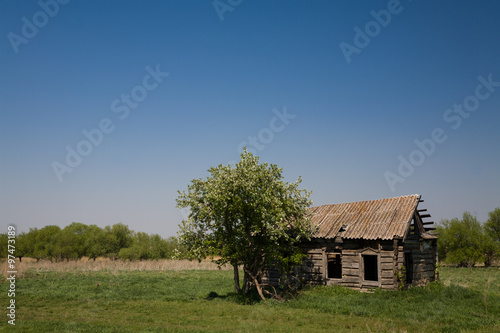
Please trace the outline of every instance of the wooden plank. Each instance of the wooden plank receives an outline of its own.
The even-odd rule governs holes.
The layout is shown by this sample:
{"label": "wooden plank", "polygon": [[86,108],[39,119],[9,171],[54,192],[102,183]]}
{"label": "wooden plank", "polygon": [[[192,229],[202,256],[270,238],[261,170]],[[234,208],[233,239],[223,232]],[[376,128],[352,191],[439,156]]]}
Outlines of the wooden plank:
{"label": "wooden plank", "polygon": [[395,286],[396,285],[395,280],[389,279],[385,279],[380,282],[382,282],[381,285],[382,289],[385,285],[386,289],[387,287],[391,288]]}
{"label": "wooden plank", "polygon": [[394,286],[394,284],[389,285],[389,284],[387,285],[382,285],[381,288],[385,290],[389,290],[396,289],[398,288]]}
{"label": "wooden plank", "polygon": [[321,255],[311,255],[307,256],[305,260],[311,260],[313,261],[322,260],[322,259]]}
{"label": "wooden plank", "polygon": [[382,263],[381,266],[382,270],[387,270],[392,271],[394,267],[393,263],[392,262],[390,263]]}
{"label": "wooden plank", "polygon": [[358,255],[359,251],[355,250],[344,249],[342,252],[343,256],[353,256]]}
{"label": "wooden plank", "polygon": [[387,278],[393,278],[394,276],[394,271],[390,270],[382,270],[381,274],[382,278],[382,279]]}
{"label": "wooden plank", "polygon": [[349,268],[360,268],[360,262],[358,261],[351,260],[349,261],[342,261],[342,267]]}
{"label": "wooden plank", "polygon": [[358,262],[343,262],[342,264],[342,268],[349,269],[359,269],[360,267],[360,263]]}
{"label": "wooden plank", "polygon": [[431,214],[422,214],[421,213],[420,218],[426,218],[431,217]]}
{"label": "wooden plank", "polygon": [[356,276],[343,276],[342,281],[345,283],[350,283],[358,285],[360,281],[360,278]]}
{"label": "wooden plank", "polygon": [[388,263],[393,264],[394,260],[394,258],[392,254],[390,255],[392,256],[381,256],[381,263]]}
{"label": "wooden plank", "polygon": [[389,278],[382,278],[381,280],[381,284],[394,284],[396,280],[394,275],[393,277]]}
{"label": "wooden plank", "polygon": [[353,276],[359,276],[360,272],[360,270],[358,269],[351,269],[343,268],[342,271],[342,275]]}
{"label": "wooden plank", "polygon": [[324,246],[322,249],[322,263],[321,270],[323,278],[324,279],[326,278],[327,274],[327,269],[328,265],[326,255],[326,249]]}

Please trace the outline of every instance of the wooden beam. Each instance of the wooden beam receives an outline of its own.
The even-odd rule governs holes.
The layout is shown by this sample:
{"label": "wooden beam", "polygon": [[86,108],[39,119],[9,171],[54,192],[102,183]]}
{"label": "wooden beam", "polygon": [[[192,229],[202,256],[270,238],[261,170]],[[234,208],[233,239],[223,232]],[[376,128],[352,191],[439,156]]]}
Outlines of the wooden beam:
{"label": "wooden beam", "polygon": [[417,212],[422,212],[427,211],[427,209],[418,209]]}
{"label": "wooden beam", "polygon": [[425,227],[424,229],[425,231],[436,230],[436,227]]}
{"label": "wooden beam", "polygon": [[426,225],[434,224],[434,221],[426,221],[428,222],[424,222],[421,224]]}
{"label": "wooden beam", "polygon": [[422,218],[427,218],[432,216],[429,214],[423,214],[419,216]]}

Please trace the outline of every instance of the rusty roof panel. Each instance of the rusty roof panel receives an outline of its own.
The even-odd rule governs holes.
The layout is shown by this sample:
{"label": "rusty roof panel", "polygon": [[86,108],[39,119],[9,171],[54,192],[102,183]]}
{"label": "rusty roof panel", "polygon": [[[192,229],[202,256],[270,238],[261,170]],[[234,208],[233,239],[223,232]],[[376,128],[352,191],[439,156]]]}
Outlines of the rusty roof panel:
{"label": "rusty roof panel", "polygon": [[312,223],[318,226],[317,230],[314,237],[319,238],[335,238],[342,226],[346,227],[341,236],[347,239],[367,239],[371,240],[380,239],[386,240],[398,237],[404,237],[420,199],[420,195],[416,194],[386,199],[336,204],[313,207],[309,209]]}

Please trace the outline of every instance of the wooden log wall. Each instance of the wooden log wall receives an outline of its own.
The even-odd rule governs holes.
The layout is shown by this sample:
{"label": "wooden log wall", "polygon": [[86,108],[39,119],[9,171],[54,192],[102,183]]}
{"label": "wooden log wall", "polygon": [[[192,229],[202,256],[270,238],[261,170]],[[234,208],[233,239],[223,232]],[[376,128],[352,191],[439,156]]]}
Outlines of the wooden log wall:
{"label": "wooden log wall", "polygon": [[413,261],[413,285],[425,285],[435,280],[436,276],[437,248],[437,241],[434,239],[429,240],[420,238],[415,235],[410,235],[407,239],[404,245],[404,251],[411,252],[411,256]]}
{"label": "wooden log wall", "polygon": [[[413,263],[413,284],[424,285],[435,279],[437,248],[436,240],[425,240],[414,234],[409,236],[403,244],[402,240],[380,241],[346,240],[336,244],[334,240],[326,240],[312,241],[302,246],[306,255],[303,266],[298,269],[298,277],[307,284],[326,284],[331,285],[336,284],[358,289],[372,289],[378,287],[385,289],[397,289],[399,285],[396,271],[401,272],[402,267],[405,263],[405,252],[411,252]],[[336,250],[341,250],[342,260],[342,279],[327,279],[327,253],[332,253]],[[372,255],[376,254],[378,259],[378,281],[365,281],[363,269],[363,255]],[[264,275],[263,283],[277,283],[279,276],[276,271],[269,270]]]}

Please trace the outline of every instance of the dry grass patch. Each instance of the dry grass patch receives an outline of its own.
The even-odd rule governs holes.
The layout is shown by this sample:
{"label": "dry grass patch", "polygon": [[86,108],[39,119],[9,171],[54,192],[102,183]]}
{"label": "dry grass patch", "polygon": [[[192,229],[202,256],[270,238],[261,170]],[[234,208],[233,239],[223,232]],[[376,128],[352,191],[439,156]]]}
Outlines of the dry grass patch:
{"label": "dry grass patch", "polygon": [[[86,272],[109,271],[116,274],[122,271],[169,271],[192,270],[232,270],[232,267],[227,265],[219,268],[217,265],[209,260],[197,261],[164,259],[158,260],[136,261],[111,260],[102,258],[95,261],[91,260],[66,261],[60,262],[52,262],[45,260],[35,261],[37,260],[26,260],[24,257],[22,262],[16,261],[15,265],[17,272],[17,277],[22,278],[27,271],[35,272],[63,272],[67,273],[76,272]],[[6,277],[9,270],[6,261],[0,264],[0,274]]]}

